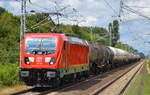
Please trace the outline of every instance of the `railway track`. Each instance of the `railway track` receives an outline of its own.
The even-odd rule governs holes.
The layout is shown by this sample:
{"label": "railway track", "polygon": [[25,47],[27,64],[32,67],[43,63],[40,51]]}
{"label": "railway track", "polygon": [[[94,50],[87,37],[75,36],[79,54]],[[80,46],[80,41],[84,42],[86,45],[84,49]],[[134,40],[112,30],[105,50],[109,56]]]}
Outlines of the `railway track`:
{"label": "railway track", "polygon": [[35,87],[30,89],[28,89],[21,91],[11,94],[12,95],[45,95],[49,93],[51,93],[55,91],[61,90],[65,88],[67,88],[74,85],[75,84],[79,82],[79,83],[85,80],[80,80],[78,81],[77,81],[73,83],[69,83],[60,87],[56,88],[39,88]]}
{"label": "railway track", "polygon": [[27,92],[29,92],[35,89],[36,88],[31,88],[29,89],[28,89],[14,93],[13,93],[9,95],[18,95],[23,94]]}
{"label": "railway track", "polygon": [[[120,68],[114,69],[112,70],[102,74],[96,75],[98,76],[90,76],[89,78],[85,80],[86,79],[78,80],[77,82],[69,83],[60,87],[56,88],[52,89],[54,88],[33,88],[22,91],[12,94],[10,95],[48,95],[46,94],[51,95],[51,94],[54,95],[52,94],[56,95],[54,94],[59,95],[57,94],[61,95],[61,92],[71,91],[68,89],[72,89],[76,87],[79,88],[80,86],[81,85],[86,84],[92,80],[97,80],[95,79],[103,78],[104,75],[105,77],[108,73],[108,75],[113,72],[116,72],[117,70],[118,69],[118,71],[123,68],[129,67],[128,66],[127,64],[125,67],[118,67]],[[110,83],[106,85],[102,88],[97,90],[93,93],[90,95],[97,95],[102,91],[108,87],[108,86],[112,84],[128,72],[132,70],[135,66],[137,64],[130,64],[129,65],[130,68],[130,65],[133,67],[131,68],[130,69],[130,70],[126,72],[114,80],[110,82]],[[87,95],[87,93],[89,94],[88,92],[85,94],[82,95]]]}
{"label": "railway track", "polygon": [[[134,69],[136,69],[132,76],[131,77],[123,87],[124,88],[119,89],[121,90],[116,93],[118,94],[115,94],[116,95],[119,94],[117,95],[123,95],[123,93],[124,93],[126,89],[129,85],[138,72],[139,72],[145,63],[144,62],[146,61],[143,61],[142,64],[139,64],[135,67],[130,68],[130,69],[119,76],[115,79],[111,81],[107,84],[100,88],[95,91],[96,92],[91,93],[91,95],[105,95],[106,93],[104,92],[108,91],[107,92],[109,91],[105,89],[108,89],[108,87],[110,91],[111,89],[109,87],[117,82],[117,81],[130,72]],[[115,95],[113,94],[110,95]],[[137,70],[136,68],[137,66]]]}
{"label": "railway track", "polygon": [[[21,91],[11,94],[12,95],[45,95],[49,93],[51,93],[55,91],[58,91],[71,86],[76,85],[74,84],[79,83],[83,81],[84,81],[84,79],[80,79],[82,80],[79,80],[75,82],[66,84],[66,85],[61,86],[57,88],[44,88],[36,87],[28,89]],[[91,77],[89,79],[93,77],[91,75]]]}
{"label": "railway track", "polygon": [[[102,74],[100,74],[94,77],[92,77],[84,81],[82,81],[78,83],[71,86],[69,86],[58,91],[55,91],[51,93],[47,93],[47,95],[93,95],[91,94],[96,95],[92,92],[94,91],[99,87],[104,85],[112,80],[112,78],[115,79],[112,77],[116,77],[115,78],[119,76],[117,75],[121,73],[122,75],[122,72],[128,71],[130,71],[126,69],[128,68],[129,69],[130,67],[130,70],[134,68],[137,64],[128,64],[130,65],[126,65],[123,67],[118,68],[107,72]],[[114,74],[112,73],[116,73],[117,76],[110,77],[108,81],[107,77],[108,77],[112,75]],[[98,86],[94,86],[96,85],[98,84]],[[106,78],[106,81],[105,79]],[[96,88],[93,88],[94,87]]]}
{"label": "railway track", "polygon": [[42,93],[44,91],[48,90],[50,88],[42,88],[35,87],[21,91],[11,94],[9,95],[38,95]]}

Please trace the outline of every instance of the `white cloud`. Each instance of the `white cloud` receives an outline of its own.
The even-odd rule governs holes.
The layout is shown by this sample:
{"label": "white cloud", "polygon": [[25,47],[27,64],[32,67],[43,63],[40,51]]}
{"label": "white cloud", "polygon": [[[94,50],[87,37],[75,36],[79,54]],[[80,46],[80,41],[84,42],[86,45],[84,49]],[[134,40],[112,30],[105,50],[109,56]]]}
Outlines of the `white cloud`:
{"label": "white cloud", "polygon": [[11,11],[15,14],[20,14],[20,11],[21,7],[20,2],[17,2],[11,1],[7,4],[9,5],[9,9],[7,9]]}
{"label": "white cloud", "polygon": [[63,3],[68,5],[72,5],[71,6],[76,8],[76,6],[77,8],[80,2],[79,0],[64,0]]}
{"label": "white cloud", "polygon": [[0,2],[0,7],[4,6],[3,5],[3,2]]}
{"label": "white cloud", "polygon": [[146,7],[147,5],[147,8],[150,3],[150,1],[148,0],[138,0],[136,1],[130,1],[129,0],[128,5],[133,6],[141,6]]}
{"label": "white cloud", "polygon": [[20,3],[18,2],[11,2],[13,1],[9,2],[10,7],[14,8],[15,9],[20,9]]}
{"label": "white cloud", "polygon": [[89,17],[86,17],[86,22],[90,24],[90,23],[98,21],[97,20],[97,18],[91,16],[87,16]]}
{"label": "white cloud", "polygon": [[86,0],[86,5],[90,8],[98,9],[102,9],[106,8],[106,7],[103,1],[101,0]]}
{"label": "white cloud", "polygon": [[[95,24],[96,24],[98,19],[95,17],[91,16],[87,16],[85,20],[86,21],[83,21],[79,23],[77,23],[81,26],[95,26]],[[91,23],[92,23],[92,24],[91,25]]]}

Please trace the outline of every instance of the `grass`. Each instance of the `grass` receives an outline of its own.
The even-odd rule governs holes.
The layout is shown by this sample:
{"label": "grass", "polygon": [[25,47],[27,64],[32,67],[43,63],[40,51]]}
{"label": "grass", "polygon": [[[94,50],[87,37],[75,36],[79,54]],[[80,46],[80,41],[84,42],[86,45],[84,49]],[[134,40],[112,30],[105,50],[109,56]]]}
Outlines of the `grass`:
{"label": "grass", "polygon": [[133,81],[129,88],[128,89],[128,90],[125,95],[137,95],[137,90],[140,84],[140,81],[142,77],[139,75],[137,75],[135,79],[134,81],[133,79]]}
{"label": "grass", "polygon": [[150,74],[145,74],[144,77],[144,86],[142,90],[142,95],[150,95]]}
{"label": "grass", "polygon": [[[135,78],[126,92],[125,95],[150,95],[150,74],[148,73],[143,74],[145,75],[138,74]],[[149,65],[147,65],[150,71],[150,60],[147,60],[147,64]]]}
{"label": "grass", "polygon": [[19,71],[18,64],[0,64],[0,95],[11,95],[9,94],[13,93],[17,91],[20,91],[24,89],[30,88],[32,88],[25,85],[23,84],[25,83],[20,82],[19,79]]}
{"label": "grass", "polygon": [[16,64],[6,64],[4,65],[0,65],[0,69],[1,67],[0,72],[0,88],[2,88],[15,85],[16,84],[19,82],[19,76],[18,69],[18,65]]}
{"label": "grass", "polygon": [[141,75],[138,75],[134,81],[130,86],[128,89],[127,93],[124,95],[150,95],[150,74],[145,74],[143,78],[144,80],[144,85],[141,85],[141,81],[142,77]]}
{"label": "grass", "polygon": [[148,68],[150,71],[150,58],[148,61],[147,59]]}

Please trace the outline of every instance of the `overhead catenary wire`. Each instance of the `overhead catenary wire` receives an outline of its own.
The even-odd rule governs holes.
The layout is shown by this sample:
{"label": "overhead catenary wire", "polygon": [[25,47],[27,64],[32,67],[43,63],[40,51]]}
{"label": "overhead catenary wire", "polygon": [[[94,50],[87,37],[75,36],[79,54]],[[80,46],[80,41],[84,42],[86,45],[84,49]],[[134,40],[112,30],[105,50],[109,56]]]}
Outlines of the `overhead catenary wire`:
{"label": "overhead catenary wire", "polygon": [[104,0],[104,1],[110,8],[114,13],[118,14],[118,12],[106,1],[108,0]]}
{"label": "overhead catenary wire", "polygon": [[[69,16],[71,18],[76,17],[78,16],[73,13],[75,13],[75,9],[74,8],[67,10],[70,5],[64,6],[63,7],[59,5],[59,4],[55,2],[54,5],[55,3],[55,9],[52,10],[48,8],[46,8],[40,5],[35,2],[32,2],[32,0],[25,0],[30,2],[29,3],[29,4],[33,5],[35,7],[42,9],[43,11],[36,12],[37,9],[34,10],[29,10],[31,9],[32,8],[28,6],[30,5],[26,4],[28,5],[24,7],[27,7],[29,11],[26,11],[26,15],[29,13],[27,12],[31,13],[35,12],[34,13],[48,14],[49,16],[45,18],[36,24],[34,25],[30,28],[26,29],[26,31],[29,31],[38,27],[41,25],[45,25],[43,24],[48,22],[46,21],[51,22],[48,20],[52,20],[51,21],[54,25],[55,27],[55,24],[52,17],[50,16],[57,16],[56,20],[57,18],[57,20],[61,19],[59,17],[63,18],[61,17],[63,17],[69,20]],[[17,0],[17,1],[21,2],[18,0]],[[43,12],[45,11],[46,11],[47,12]],[[57,22],[60,23],[59,21]]]}
{"label": "overhead catenary wire", "polygon": [[[49,16],[45,18],[41,21],[34,25],[29,29],[27,31],[33,30],[34,29],[38,27],[42,24],[43,26],[42,22],[43,23],[47,20],[51,20],[51,21],[53,24],[54,26],[55,24],[52,19],[50,15],[54,15],[57,14],[55,15],[60,15],[60,14],[53,12],[49,13],[51,12],[48,13],[47,11],[46,14],[49,14]],[[38,4],[34,3],[29,0],[29,3],[35,6],[43,9],[48,11],[52,11],[47,8],[43,7]],[[43,13],[42,11],[41,13]]]}
{"label": "overhead catenary wire", "polygon": [[[43,13],[47,11],[43,11],[36,9],[33,8],[35,7],[32,7],[32,8],[27,5],[26,6],[27,9],[31,9],[33,10],[27,11],[26,10],[27,15],[29,13],[31,13],[31,11],[35,10],[39,12]],[[14,0],[20,3],[21,0]],[[28,1],[31,2],[31,0]],[[19,13],[18,11],[17,13]],[[20,11],[20,10],[19,9],[19,11]]]}
{"label": "overhead catenary wire", "polygon": [[36,3],[34,3],[30,1],[29,2],[30,4],[36,7],[40,8],[44,10],[51,11],[51,10],[40,5]]}
{"label": "overhead catenary wire", "polygon": [[[64,6],[64,7],[60,8],[60,6],[58,6],[58,4],[56,2],[55,5],[56,5],[54,8],[55,10],[50,10],[50,9],[41,6],[40,5],[32,2],[29,3],[37,7],[41,8],[48,11],[48,12],[45,13],[51,12],[50,13],[54,13],[54,12],[57,13],[57,14],[55,14],[57,16],[58,14],[61,14],[61,16],[65,16],[63,13],[60,13],[69,7],[71,6]],[[59,7],[59,9],[57,7]],[[56,6],[57,6],[57,7]]]}
{"label": "overhead catenary wire", "polygon": [[130,6],[128,7],[140,8],[150,8],[150,7],[140,6]]}
{"label": "overhead catenary wire", "polygon": [[124,5],[123,8],[124,9],[135,14],[145,18],[149,20],[150,20],[150,17],[146,16],[143,14],[133,9],[126,5]]}
{"label": "overhead catenary wire", "polygon": [[60,6],[58,6],[58,5],[59,4],[55,3],[56,5],[54,8],[55,10],[51,10],[48,8],[46,8],[36,3],[34,3],[30,1],[30,4],[36,7],[40,8],[44,10],[48,10],[46,11],[51,12],[49,11],[53,12],[51,11],[56,12],[54,11],[60,12],[64,10],[70,6],[66,6],[62,8],[61,8],[58,10],[56,10],[56,7],[57,5],[59,8]]}
{"label": "overhead catenary wire", "polygon": [[47,22],[44,23],[31,28],[31,30],[33,30],[37,28],[46,24],[51,23],[49,22],[51,21]]}
{"label": "overhead catenary wire", "polygon": [[[44,22],[46,23],[45,21],[48,20],[49,23],[51,21],[54,26],[55,24],[50,16],[47,17],[38,23],[32,26],[30,29],[28,29],[28,32],[29,30],[32,30],[43,24],[42,23],[44,23]],[[44,25],[44,24],[43,25]]]}
{"label": "overhead catenary wire", "polygon": [[122,5],[123,7],[123,0],[121,0],[120,3],[119,15],[117,16],[121,17],[121,15],[123,12]]}
{"label": "overhead catenary wire", "polygon": [[120,0],[120,7],[118,17],[119,17],[121,22],[124,20],[120,17],[125,17],[125,16],[130,14],[130,12],[129,12],[125,14],[124,13],[125,11],[123,9],[124,1],[126,0]]}
{"label": "overhead catenary wire", "polygon": [[[132,14],[135,14],[148,20],[150,20],[150,17],[143,14],[142,12],[139,12],[139,9],[141,9],[141,8],[148,8],[148,7],[144,7],[144,6],[129,6],[124,4],[124,0],[122,0],[120,1],[120,11],[119,11],[119,15],[118,15],[121,18],[121,16],[124,14],[125,11],[124,10],[126,10],[128,12],[128,14],[131,14],[132,13]],[[138,11],[130,7],[139,8]],[[150,7],[149,8],[150,8]]]}

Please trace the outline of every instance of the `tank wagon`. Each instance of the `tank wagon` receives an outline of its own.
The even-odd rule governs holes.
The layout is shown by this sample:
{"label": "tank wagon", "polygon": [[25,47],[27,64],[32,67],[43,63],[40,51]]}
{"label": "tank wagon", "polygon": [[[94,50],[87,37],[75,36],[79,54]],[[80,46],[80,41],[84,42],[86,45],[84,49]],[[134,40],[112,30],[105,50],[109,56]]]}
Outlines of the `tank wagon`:
{"label": "tank wagon", "polygon": [[129,60],[130,56],[129,58],[130,53],[126,51],[116,48],[112,47],[108,47],[113,53],[112,54],[113,58],[112,61],[114,64],[115,65],[120,65],[120,64],[129,62]]}
{"label": "tank wagon", "polygon": [[103,45],[95,43],[89,42],[89,49],[90,49],[89,53],[90,67],[90,72],[95,73],[97,73],[101,71],[105,71],[105,69],[109,69],[111,64],[111,61],[113,57],[112,55],[113,53],[109,48]]}
{"label": "tank wagon", "polygon": [[21,59],[20,68],[20,79],[28,85],[33,86],[47,87],[51,86],[55,87],[58,86],[65,81],[70,80],[72,80],[83,77],[83,76],[87,77],[89,74],[89,72],[95,74],[101,71],[102,71],[116,67],[120,66],[123,64],[139,61],[140,57],[139,55],[135,55],[131,53],[127,52],[123,50],[94,43],[74,37],[66,36],[65,34],[55,33],[27,33],[22,41]]}

